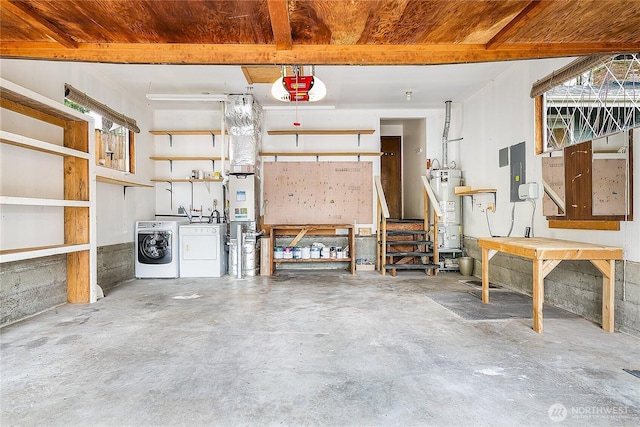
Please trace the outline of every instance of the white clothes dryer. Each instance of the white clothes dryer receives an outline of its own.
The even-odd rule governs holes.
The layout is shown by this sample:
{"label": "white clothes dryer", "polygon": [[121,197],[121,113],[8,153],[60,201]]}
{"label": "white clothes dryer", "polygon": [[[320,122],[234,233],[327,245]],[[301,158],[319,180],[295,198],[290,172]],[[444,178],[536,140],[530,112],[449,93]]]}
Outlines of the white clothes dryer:
{"label": "white clothes dryer", "polygon": [[140,278],[175,278],[179,277],[179,254],[178,221],[137,221],[135,229],[135,277]]}
{"label": "white clothes dryer", "polygon": [[214,224],[194,223],[179,226],[180,244],[180,277],[220,277],[226,274],[227,266],[226,262],[227,258],[226,251],[226,224]]}

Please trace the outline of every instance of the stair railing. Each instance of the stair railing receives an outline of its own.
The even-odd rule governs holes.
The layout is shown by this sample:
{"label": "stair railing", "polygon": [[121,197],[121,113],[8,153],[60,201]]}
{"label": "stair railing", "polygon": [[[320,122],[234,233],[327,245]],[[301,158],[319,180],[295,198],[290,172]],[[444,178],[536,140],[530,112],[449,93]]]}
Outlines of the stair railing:
{"label": "stair railing", "polygon": [[434,216],[432,237],[433,235],[433,264],[439,264],[438,241],[438,219],[442,217],[442,213],[439,202],[426,176],[421,176],[424,189],[424,193],[423,197],[424,201],[424,228],[428,237],[429,229],[430,204],[433,208]]}
{"label": "stair railing", "polygon": [[384,267],[386,260],[386,222],[390,215],[383,189],[380,176],[375,176],[374,179],[377,198],[377,229],[376,233],[377,241],[377,265],[376,269],[384,276],[386,271]]}

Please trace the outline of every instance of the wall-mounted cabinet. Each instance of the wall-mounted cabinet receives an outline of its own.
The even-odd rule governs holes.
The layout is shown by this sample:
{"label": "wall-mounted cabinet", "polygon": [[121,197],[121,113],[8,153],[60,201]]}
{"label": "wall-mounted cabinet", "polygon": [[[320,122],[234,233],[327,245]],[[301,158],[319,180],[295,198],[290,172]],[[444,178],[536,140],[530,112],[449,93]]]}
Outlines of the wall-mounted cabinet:
{"label": "wall-mounted cabinet", "polygon": [[95,202],[95,184],[91,178],[94,174],[90,118],[54,101],[0,78],[0,98],[2,108],[34,120],[61,128],[63,132],[63,145],[1,130],[0,139],[2,143],[49,155],[62,157],[63,167],[63,197],[59,199],[2,195],[0,199],[2,205],[53,207],[63,209],[63,224],[58,225],[64,230],[64,241],[59,244],[44,244],[40,246],[20,247],[0,251],[0,262],[20,261],[47,256],[63,254],[67,254],[67,300],[71,303],[87,303],[96,301],[96,285]]}

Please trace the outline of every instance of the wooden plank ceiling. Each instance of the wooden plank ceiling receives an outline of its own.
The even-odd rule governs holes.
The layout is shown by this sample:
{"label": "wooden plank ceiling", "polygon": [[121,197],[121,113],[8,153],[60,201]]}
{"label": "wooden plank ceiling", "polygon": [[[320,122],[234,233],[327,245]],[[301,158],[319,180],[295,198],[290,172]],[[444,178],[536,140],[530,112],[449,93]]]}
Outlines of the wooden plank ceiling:
{"label": "wooden plank ceiling", "polygon": [[640,1],[636,0],[252,0],[0,0],[0,53],[1,57],[121,63],[204,64],[293,64],[394,65],[478,62],[640,51]]}

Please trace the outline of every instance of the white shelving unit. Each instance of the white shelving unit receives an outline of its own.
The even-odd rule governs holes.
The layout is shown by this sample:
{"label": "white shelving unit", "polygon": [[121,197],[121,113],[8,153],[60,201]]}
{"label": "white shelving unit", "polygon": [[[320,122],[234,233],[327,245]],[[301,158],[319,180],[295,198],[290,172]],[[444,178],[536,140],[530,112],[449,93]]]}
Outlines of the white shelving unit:
{"label": "white shelving unit", "polygon": [[11,196],[0,196],[0,205],[60,207],[64,209],[64,244],[16,248],[0,251],[0,263],[25,260],[60,254],[67,254],[67,301],[71,303],[87,303],[96,301],[97,263],[95,212],[95,174],[93,162],[93,143],[90,122],[90,118],[59,103],[6,80],[0,78],[0,97],[3,108],[36,120],[60,127],[64,130],[64,145],[59,145],[2,130],[0,130],[0,142],[26,149],[64,158],[64,199],[57,199]]}

